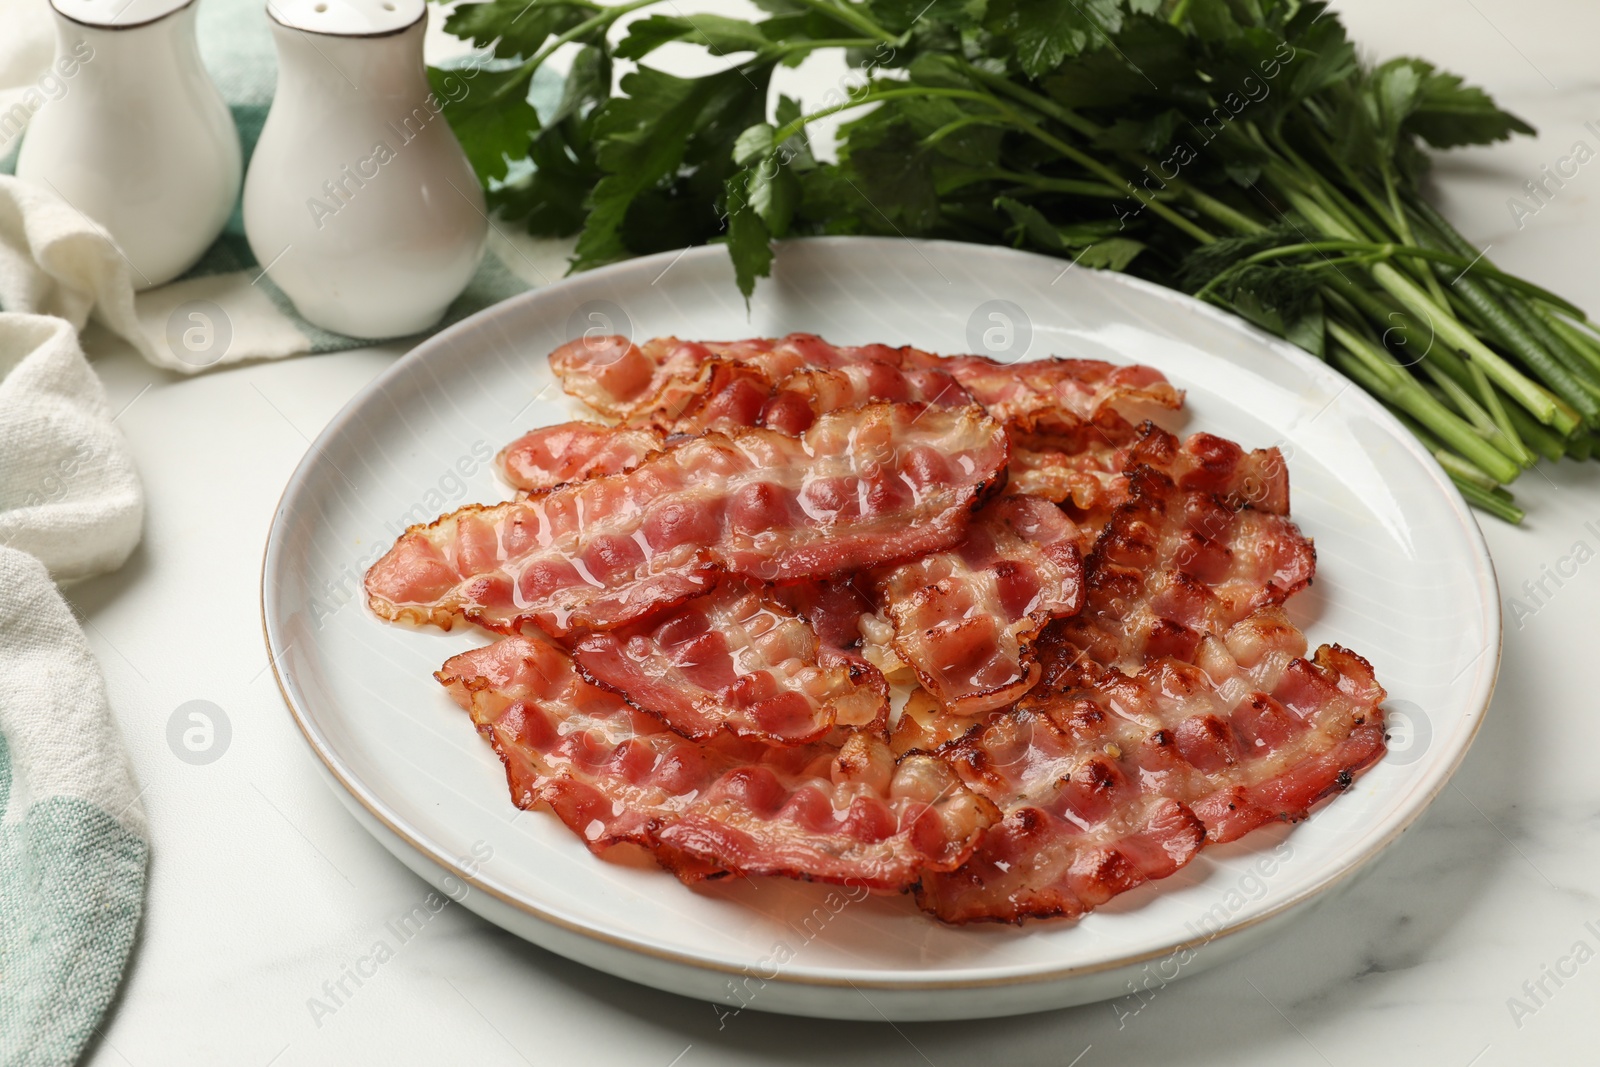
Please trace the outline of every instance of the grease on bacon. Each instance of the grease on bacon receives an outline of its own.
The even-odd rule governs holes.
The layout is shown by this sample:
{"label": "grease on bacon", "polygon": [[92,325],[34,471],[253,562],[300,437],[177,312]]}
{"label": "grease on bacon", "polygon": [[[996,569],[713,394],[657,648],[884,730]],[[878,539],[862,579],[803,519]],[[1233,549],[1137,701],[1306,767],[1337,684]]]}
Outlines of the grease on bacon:
{"label": "grease on bacon", "polygon": [[1030,694],[1016,707],[940,750],[971,789],[993,799],[1004,813],[966,867],[925,879],[918,902],[947,922],[1078,914],[1126,889],[1175,872],[1204,844],[1229,842],[1272,820],[1303,820],[1317,803],[1346,789],[1385,752],[1381,704],[1385,695],[1366,660],[1336,645],[1320,647],[1308,660],[1304,636],[1275,608],[1263,608],[1224,633],[1204,637],[1192,663],[1172,657],[1155,657],[1134,675],[1086,662]]}
{"label": "grease on bacon", "polygon": [[791,334],[779,339],[753,339],[731,342],[694,342],[658,337],[638,346],[621,337],[585,338],[568,343],[551,354],[550,363],[567,392],[616,420],[684,433],[758,423],[799,433],[815,415],[870,401],[915,401],[953,406],[976,401],[1002,422],[1024,426],[1062,415],[1089,421],[1124,404],[1177,409],[1183,396],[1154,368],[1092,360],[1051,358],[1008,364],[977,356],[942,357],[908,346],[834,346],[811,334]]}
{"label": "grease on bacon", "polygon": [[979,510],[962,541],[946,551],[931,553],[888,570],[879,579],[885,616],[892,627],[894,652],[914,671],[921,684],[954,714],[972,715],[1016,702],[1039,678],[1039,669],[1032,652],[1033,639],[1050,619],[1076,614],[1083,603],[1083,572],[1076,526],[1052,503],[1035,497],[1003,496]]}
{"label": "grease on bacon", "polygon": [[[810,334],[729,342],[585,338],[556,350],[550,363],[568,391],[621,425],[575,422],[532,432],[500,453],[502,472],[528,499],[458,512],[408,532],[368,575],[369,603],[384,617],[449,626],[464,619],[513,636],[450,660],[437,675],[500,752],[517,805],[547,805],[595,851],[632,841],[688,882],[735,871],[912,890],[923,909],[949,922],[1080,915],[1131,888],[1173,874],[1206,844],[1231,841],[1268,821],[1301,819],[1384,755],[1382,691],[1365,659],[1335,645],[1308,651],[1278,606],[1313,577],[1315,552],[1291,521],[1284,457],[1199,433],[1185,440],[1124,418],[1135,406],[1179,408],[1183,396],[1154,369],[1064,358],[1005,364],[974,356],[943,358],[909,347],[831,345]],[[917,685],[889,732],[885,676]]]}
{"label": "grease on bacon", "polygon": [[529,431],[499,452],[495,460],[503,476],[510,485],[522,491],[537,491],[592,477],[625,472],[638,466],[648,456],[664,447],[665,439],[660,432],[648,427],[615,427],[591,422],[575,421]]}
{"label": "grease on bacon", "polygon": [[705,740],[725,731],[781,746],[821,740],[838,726],[885,732],[888,712],[888,684],[872,665],[823,644],[807,620],[781,606],[764,586],[732,577],[723,581],[713,593],[690,601],[660,617],[614,630],[577,636],[571,643],[572,656],[586,679],[618,693],[632,705],[659,717],[667,726],[689,738]]}
{"label": "grease on bacon", "polygon": [[368,604],[383,618],[448,627],[461,618],[507,634],[530,622],[559,638],[575,631],[614,629],[710,591],[724,572],[773,582],[821,578],[941,550],[963,537],[971,514],[1003,481],[1008,452],[1005,430],[978,409],[881,404],[822,416],[800,439],[760,428],[694,438],[653,456],[631,471],[575,483],[493,507],[471,506],[407,533],[367,573]]}
{"label": "grease on bacon", "polygon": [[995,814],[992,804],[966,790],[943,762],[921,756],[895,761],[885,742],[869,733],[850,731],[841,743],[777,747],[723,735],[705,743],[689,740],[582,678],[564,652],[544,640],[516,635],[451,658],[436,675],[493,745],[505,765],[513,801],[522,808],[546,805],[596,853],[625,841],[648,849],[662,865],[690,882],[725,872],[800,877],[891,892],[908,887],[926,870],[950,870],[964,861]]}
{"label": "grease on bacon", "polygon": [[1176,655],[1188,658],[1204,635],[1220,633],[1258,608],[1280,604],[1313,580],[1315,549],[1286,515],[1269,509],[1287,505],[1287,471],[1275,448],[1247,454],[1234,443],[1206,434],[1196,434],[1180,446],[1171,435],[1147,425],[1144,439],[1130,457],[1123,503],[1114,509],[1086,562],[1087,598],[1081,614],[1055,628],[1062,643],[1104,665],[1136,671],[1147,656]]}

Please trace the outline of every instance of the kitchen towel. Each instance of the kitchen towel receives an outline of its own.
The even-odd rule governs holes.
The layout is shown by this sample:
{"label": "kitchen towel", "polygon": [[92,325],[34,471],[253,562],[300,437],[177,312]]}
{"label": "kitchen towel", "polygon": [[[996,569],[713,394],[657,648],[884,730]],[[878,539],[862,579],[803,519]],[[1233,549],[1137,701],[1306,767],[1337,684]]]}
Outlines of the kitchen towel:
{"label": "kitchen towel", "polygon": [[95,659],[56,582],[89,577],[119,568],[139,540],[144,498],[128,448],[116,427],[101,383],[82,355],[73,326],[59,317],[0,312],[0,1063],[8,1067],[60,1067],[76,1061],[119,984],[142,912],[148,848],[144,813]]}

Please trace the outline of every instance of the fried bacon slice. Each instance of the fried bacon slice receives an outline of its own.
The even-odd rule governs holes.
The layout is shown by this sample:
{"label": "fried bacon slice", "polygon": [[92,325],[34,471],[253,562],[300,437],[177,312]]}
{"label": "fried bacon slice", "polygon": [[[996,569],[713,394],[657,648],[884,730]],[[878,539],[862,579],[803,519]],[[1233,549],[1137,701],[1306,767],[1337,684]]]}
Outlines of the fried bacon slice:
{"label": "fried bacon slice", "polygon": [[533,430],[502,449],[495,460],[508,483],[519,490],[536,491],[591,477],[624,472],[635,468],[650,454],[663,448],[665,440],[661,433],[649,427],[615,427],[586,421],[574,421]]}
{"label": "fried bacon slice", "polygon": [[698,366],[696,382],[700,387],[623,425],[645,425],[667,434],[692,434],[732,430],[748,426],[762,426],[796,436],[805,432],[820,415],[878,402],[935,404],[960,408],[974,402],[964,389],[943,371],[929,368],[904,371],[889,364],[867,360],[830,369],[805,368],[774,381],[758,366],[720,357]]}
{"label": "fried bacon slice", "polygon": [[611,630],[707,592],[728,571],[771,582],[817,578],[894,562],[946,548],[964,536],[971,514],[1003,481],[1008,451],[1004,429],[976,408],[939,408],[883,404],[823,416],[800,438],[755,428],[694,438],[649,458],[632,471],[570,484],[503,505],[468,507],[405,533],[365,576],[369,605],[382,618],[447,627],[462,618],[506,634],[530,621],[557,638],[578,630]]}
{"label": "fried bacon slice", "polygon": [[[1002,421],[1024,425],[1059,412],[1089,421],[1118,403],[1129,402],[1177,409],[1183,397],[1158,371],[1141,365],[1121,366],[1101,361],[1055,358],[1007,364],[976,356],[942,357],[910,347],[834,346],[811,334],[791,334],[783,338],[701,343],[661,337],[636,346],[622,337],[588,338],[572,341],[552,352],[549,363],[568,393],[618,421],[689,432],[716,427],[716,418],[732,417],[739,426],[764,418],[764,424],[797,432],[804,429],[804,408],[814,415],[871,400],[910,401],[955,405],[976,401]],[[783,399],[785,389],[801,394],[802,404]],[[772,393],[772,411],[755,406]]]}
{"label": "fried bacon slice", "polygon": [[[478,731],[488,739],[505,766],[512,802],[525,810],[544,804],[596,854],[624,842],[646,847],[662,865],[688,883],[728,873],[713,862],[658,846],[651,812],[626,802],[629,786],[643,794],[649,787],[634,784],[627,772],[640,766],[667,781],[674,769],[643,746],[635,757],[634,735],[662,732],[660,724],[632,709],[616,695],[583,681],[563,651],[544,641],[520,636],[503,638],[494,643],[450,658],[434,676],[470,715]],[[609,779],[610,796],[594,780],[603,776]]]}
{"label": "fried bacon slice", "polygon": [[[966,868],[924,880],[918,902],[947,922],[1080,914],[1125,889],[1174,872],[1206,841],[1232,840],[1271,817],[1296,818],[1382,754],[1381,691],[1364,661],[1339,648],[1322,649],[1307,662],[1304,640],[1276,607],[1311,579],[1315,553],[1287,517],[1287,472],[1275,449],[1248,454],[1234,444],[1202,433],[1182,442],[1147,423],[1127,452],[1120,490],[1128,498],[1114,509],[1086,564],[1087,602],[1082,615],[1053,622],[1040,642],[1047,683],[963,735],[947,718],[925,710],[895,727],[896,751],[938,749],[972,788],[995,800],[1005,813]],[[1298,721],[1284,720],[1275,710],[1292,702]],[[1274,756],[1275,745],[1292,736],[1299,744]]]}
{"label": "fried bacon slice", "polygon": [[435,676],[468,712],[504,761],[513,801],[523,809],[545,804],[596,853],[625,841],[642,846],[687,883],[723,872],[793,876],[886,891],[902,890],[928,870],[950,870],[964,862],[995,813],[992,805],[963,788],[947,764],[918,755],[896,762],[883,741],[866,733],[850,733],[842,744],[775,747],[723,735],[709,743],[692,742],[581,678],[564,652],[545,641],[515,635],[450,659]]}
{"label": "fried bacon slice", "polygon": [[1272,820],[1302,820],[1319,801],[1343,791],[1385,753],[1381,704],[1385,695],[1366,660],[1338,646],[1322,646],[1307,660],[1305,638],[1277,608],[1264,608],[1223,634],[1203,637],[1193,662],[1159,656],[1134,675],[1086,662],[1065,679],[1031,693],[1017,707],[940,750],[970,788],[994,800],[1005,813],[961,871],[925,878],[918,902],[947,922],[1079,914],[1123,889],[1173,873],[1204,843],[1229,842]]}
{"label": "fried bacon slice", "polygon": [[970,396],[945,373],[932,369],[904,372],[888,364],[867,362],[830,371],[802,370],[774,386],[757,371],[742,364],[722,362],[710,369],[708,391],[675,415],[657,417],[653,423],[610,425],[586,421],[573,421],[531,431],[501,450],[496,459],[503,476],[514,488],[527,492],[634,469],[649,455],[666,447],[670,438],[760,426],[800,437],[820,415],[876,403],[925,403],[958,408],[972,403]]}
{"label": "fried bacon slice", "polygon": [[[1280,604],[1312,581],[1315,564],[1314,548],[1285,514],[1263,509],[1287,506],[1287,471],[1275,449],[1246,454],[1239,446],[1208,434],[1197,434],[1179,446],[1169,433],[1147,426],[1145,440],[1135,450],[1126,484],[1127,501],[1115,509],[1086,562],[1087,601],[1081,614],[1054,627],[1048,639],[1066,659],[1083,654],[1100,664],[1135,673],[1147,657],[1170,655],[1189,660],[1203,635],[1220,633],[1259,608]],[[1165,471],[1145,464],[1143,459],[1164,463]]]}
{"label": "fried bacon slice", "polygon": [[1088,748],[1117,750],[1123,770],[1140,778],[1146,790],[1183,800],[1205,824],[1210,842],[1228,842],[1271,820],[1299,821],[1322,798],[1342,791],[1385,752],[1381,704],[1386,695],[1365,659],[1337,645],[1322,645],[1307,659],[1307,640],[1277,606],[1252,613],[1222,634],[1204,636],[1191,659],[1158,656],[1132,675],[1087,662],[1034,691],[1022,704],[1030,711],[1049,715]]}
{"label": "fried bacon slice", "polygon": [[712,594],[691,600],[664,615],[615,630],[578,636],[569,645],[574,661],[587,680],[617,692],[633,706],[659,717],[667,726],[689,738],[706,740],[723,731],[784,746],[819,740],[839,726],[885,733],[888,713],[888,684],[875,667],[821,643],[811,625],[776,602],[762,585],[729,577]]}
{"label": "fried bacon slice", "polygon": [[760,414],[760,424],[789,434],[802,434],[820,415],[876,402],[920,403],[959,408],[973,403],[972,397],[949,374],[938,368],[916,368],[904,370],[887,363],[865,360],[828,370],[814,369],[800,370],[776,383]]}
{"label": "fried bacon slice", "polygon": [[1032,652],[1033,639],[1050,619],[1075,614],[1083,604],[1083,572],[1076,527],[1056,505],[1035,497],[1007,496],[990,502],[976,514],[963,540],[946,551],[931,553],[888,570],[879,579],[885,614],[893,626],[895,652],[915,673],[920,683],[953,714],[972,715],[1015,702],[1040,678]]}
{"label": "fried bacon slice", "polygon": [[1018,708],[939,750],[970,788],[994,801],[1004,816],[985,832],[976,854],[957,871],[925,875],[915,895],[919,906],[949,923],[983,920],[1018,922],[1027,917],[1077,917],[1132,887],[1173,874],[1195,856],[1204,842],[1204,827],[1186,807],[1167,796],[1149,795],[1106,753],[1088,748],[1043,713]]}
{"label": "fried bacon slice", "polygon": [[1082,518],[1081,528],[1087,543],[1080,541],[1080,547],[1086,554],[1113,507],[1127,500],[1125,471],[1135,447],[1147,438],[1145,433],[1108,408],[1089,420],[1065,415],[1036,420],[1030,428],[1012,427],[1009,493],[1040,497],[1069,507],[1074,515]]}
{"label": "fried bacon slice", "polygon": [[716,360],[700,365],[693,389],[686,389],[674,394],[671,400],[622,424],[628,426],[648,426],[666,434],[697,434],[764,425],[764,413],[772,395],[772,383],[756,369],[730,360]]}
{"label": "fried bacon slice", "polygon": [[[1314,805],[1349,788],[1357,777],[1387,753],[1382,704],[1386,694],[1366,659],[1338,645],[1321,645],[1310,659],[1294,658],[1277,678],[1250,657],[1260,654],[1273,628],[1247,620],[1231,630],[1226,644],[1210,637],[1199,664],[1212,680],[1229,674],[1254,676],[1258,688],[1244,704],[1236,707],[1225,731],[1210,717],[1191,716],[1180,722],[1174,740],[1186,762],[1210,774],[1217,787],[1190,804],[1214,843],[1227,843],[1272,820],[1295,822],[1307,818]],[[1227,683],[1214,683],[1223,692]]]}
{"label": "fried bacon slice", "polygon": [[[677,426],[680,420],[696,416],[708,398],[719,398],[711,406],[726,412],[745,411],[733,425],[756,425],[760,409],[753,401],[764,403],[774,388],[799,372],[831,371],[882,364],[892,369],[902,367],[901,350],[879,345],[835,347],[811,335],[793,334],[780,340],[757,339],[729,342],[693,342],[670,337],[652,339],[639,346],[620,336],[575,339],[550,354],[550,365],[567,391],[604,415],[626,423]],[[712,417],[700,418],[700,425],[708,428]],[[888,379],[883,383],[894,389],[901,387]],[[888,394],[880,399],[901,399]]]}
{"label": "fried bacon slice", "polygon": [[1287,463],[1277,447],[1246,452],[1238,443],[1207,433],[1196,433],[1180,443],[1177,437],[1148,422],[1138,429],[1139,440],[1125,459],[1126,467],[1146,466],[1165,471],[1180,491],[1212,494],[1233,510],[1247,508],[1283,517],[1289,513],[1289,485]]}
{"label": "fried bacon slice", "polygon": [[980,728],[995,715],[964,715],[951,713],[939,700],[926,690],[919,687],[911,691],[890,731],[890,747],[897,757],[911,752],[936,753],[939,748]]}
{"label": "fried bacon slice", "polygon": [[622,336],[592,337],[585,335],[556,348],[549,356],[550,365],[566,391],[605,416],[623,422],[648,423],[651,412],[658,409],[676,416],[689,404],[710,394],[709,372],[702,376],[701,369],[715,357],[705,345],[660,337],[638,347]]}
{"label": "fried bacon slice", "polygon": [[862,574],[840,576],[837,580],[804,580],[771,588],[772,595],[790,611],[806,619],[824,645],[842,651],[858,649],[863,643],[862,620],[876,611],[871,582]]}
{"label": "fried bacon slice", "polygon": [[1176,410],[1182,406],[1183,395],[1156,369],[1139,364],[1119,365],[1097,360],[1054,358],[1008,363],[974,355],[942,357],[915,350],[904,350],[907,365],[934,366],[947,372],[998,420],[1026,426],[1038,418],[1063,413],[1088,421],[1120,403],[1128,402]]}
{"label": "fried bacon slice", "polygon": [[1129,499],[1128,472],[1136,466],[1149,466],[1167,473],[1181,490],[1216,493],[1234,511],[1246,506],[1272,514],[1288,514],[1288,479],[1283,457],[1275,448],[1246,452],[1231,441],[1209,434],[1196,434],[1181,444],[1175,436],[1148,422],[1136,428],[1114,411],[1104,410],[1091,420],[1055,415],[1035,419],[1028,428],[1011,427],[1012,456],[1007,492],[1038,496],[1066,505],[1089,537],[1086,553],[1116,507]]}

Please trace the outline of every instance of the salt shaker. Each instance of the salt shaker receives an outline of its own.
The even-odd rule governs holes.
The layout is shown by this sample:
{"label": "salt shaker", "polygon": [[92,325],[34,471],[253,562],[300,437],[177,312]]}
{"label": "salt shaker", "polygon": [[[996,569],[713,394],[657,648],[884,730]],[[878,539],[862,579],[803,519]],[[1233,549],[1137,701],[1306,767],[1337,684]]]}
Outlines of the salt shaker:
{"label": "salt shaker", "polygon": [[326,329],[361,338],[385,338],[415,333],[434,325],[472,278],[486,245],[488,223],[482,189],[427,82],[423,58],[426,0],[269,0],[267,7],[279,59],[278,87],[245,181],[242,215],[252,252],[306,320]]}
{"label": "salt shaker", "polygon": [[57,31],[55,72],[63,89],[45,102],[31,120],[15,166],[18,179],[50,189],[107,230],[133,268],[133,282],[139,290],[163,284],[192,266],[219,235],[238,197],[242,165],[239,139],[230,113],[201,62],[196,37],[197,0],[51,0]]}

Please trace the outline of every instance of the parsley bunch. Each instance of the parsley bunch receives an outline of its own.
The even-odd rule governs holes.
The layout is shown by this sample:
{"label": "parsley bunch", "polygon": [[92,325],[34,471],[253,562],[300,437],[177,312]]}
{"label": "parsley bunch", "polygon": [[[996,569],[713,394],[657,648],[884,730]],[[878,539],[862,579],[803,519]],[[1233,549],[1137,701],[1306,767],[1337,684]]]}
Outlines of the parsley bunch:
{"label": "parsley bunch", "polygon": [[[1310,0],[756,0],[761,19],[651,12],[612,34],[617,19],[663,0],[485,0],[456,7],[445,29],[493,53],[469,92],[444,108],[499,213],[544,236],[578,235],[573,270],[706,241],[726,242],[745,296],[771,268],[771,240],[803,234],[909,235],[1006,244],[1068,258],[1085,267],[1130,271],[1220,305],[1326,359],[1395,411],[1425,443],[1472,503],[1512,522],[1523,516],[1504,487],[1541,457],[1589,459],[1600,436],[1600,339],[1581,311],[1554,294],[1496,269],[1430,206],[1420,190],[1431,149],[1490,143],[1533,130],[1477,89],[1417,58],[1365,66],[1326,3]],[[771,74],[820,50],[840,50],[862,77],[810,113],[784,95],[769,104]],[[615,60],[641,61],[674,40],[729,58],[721,71],[681,78],[641,62],[612,89]],[[532,76],[555,51],[576,44],[559,104],[543,117],[527,102]],[[811,152],[808,125],[844,112],[835,163]]]}

